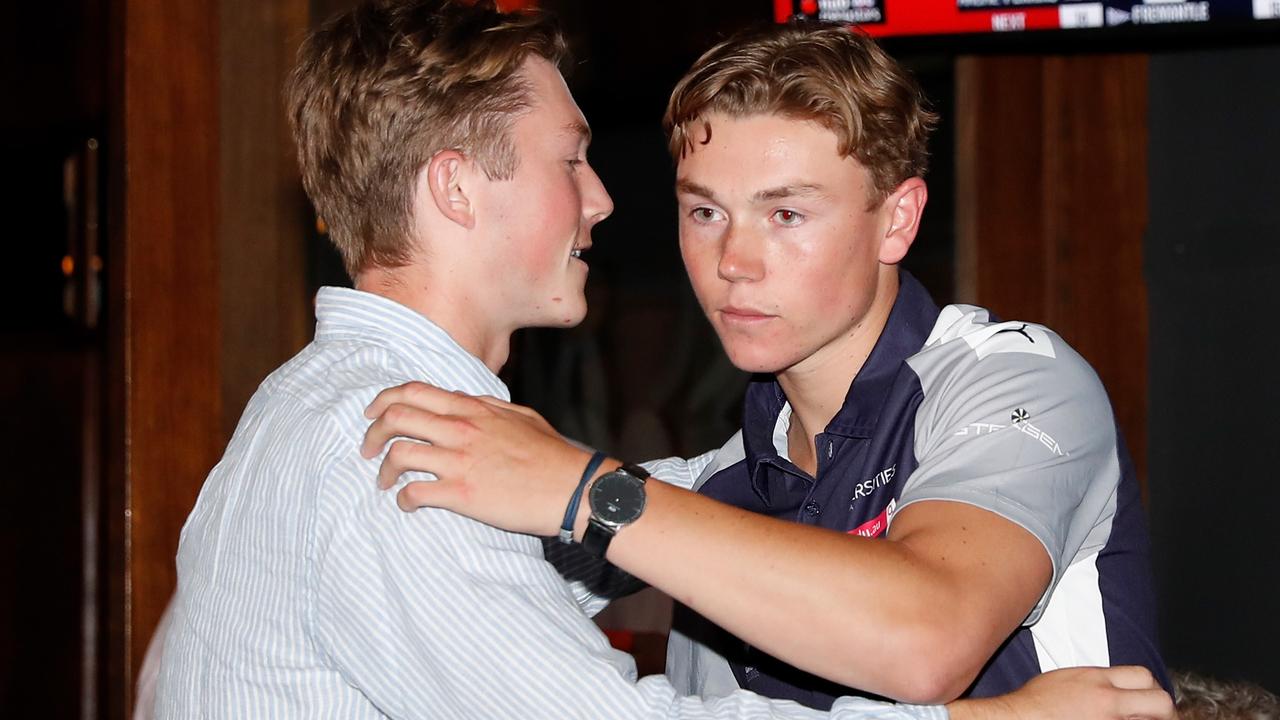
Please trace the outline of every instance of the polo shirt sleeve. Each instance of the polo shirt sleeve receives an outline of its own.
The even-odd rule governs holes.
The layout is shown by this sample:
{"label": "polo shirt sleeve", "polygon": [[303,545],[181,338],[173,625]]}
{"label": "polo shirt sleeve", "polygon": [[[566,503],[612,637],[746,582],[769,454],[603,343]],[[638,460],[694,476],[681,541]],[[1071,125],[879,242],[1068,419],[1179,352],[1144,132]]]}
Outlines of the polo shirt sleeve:
{"label": "polo shirt sleeve", "polygon": [[895,512],[922,500],[942,500],[962,502],[986,509],[1023,527],[1043,544],[1053,563],[1053,580],[1024,624],[1037,621],[1057,583],[1097,526],[1107,523],[1113,514],[1120,473],[1114,417],[1102,384],[1090,366],[1056,334],[1042,327],[1021,322],[974,324],[968,318],[955,323],[961,330],[935,338],[908,363],[920,378],[923,396],[916,414],[914,448],[919,467],[907,478]]}

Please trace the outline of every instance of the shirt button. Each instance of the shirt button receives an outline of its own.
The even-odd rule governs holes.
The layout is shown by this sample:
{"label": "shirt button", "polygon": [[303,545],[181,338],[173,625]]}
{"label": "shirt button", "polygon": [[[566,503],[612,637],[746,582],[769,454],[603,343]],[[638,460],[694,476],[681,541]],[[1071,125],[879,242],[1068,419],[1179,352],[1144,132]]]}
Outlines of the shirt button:
{"label": "shirt button", "polygon": [[834,451],[834,442],[829,441],[827,445],[827,458],[832,460]]}
{"label": "shirt button", "polygon": [[806,504],[804,509],[806,514],[811,517],[815,517],[821,514],[821,507],[817,502],[811,501]]}

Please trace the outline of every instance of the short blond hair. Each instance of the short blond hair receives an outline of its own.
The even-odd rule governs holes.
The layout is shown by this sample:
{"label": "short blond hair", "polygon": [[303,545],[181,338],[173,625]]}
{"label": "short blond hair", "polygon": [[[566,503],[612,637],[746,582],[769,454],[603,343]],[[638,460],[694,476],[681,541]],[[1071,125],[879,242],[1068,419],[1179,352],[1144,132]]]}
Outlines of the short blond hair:
{"label": "short blond hair", "polygon": [[1280,720],[1280,699],[1269,691],[1252,683],[1241,681],[1224,681],[1192,672],[1183,671],[1172,673],[1178,711],[1182,720]]}
{"label": "short blond hair", "polygon": [[903,180],[926,174],[928,163],[927,140],[938,118],[925,105],[924,96],[914,79],[868,36],[843,26],[824,24],[775,26],[742,34],[717,44],[700,57],[674,88],[664,119],[672,155],[679,160],[698,143],[708,142],[709,126],[698,127],[697,120],[715,112],[732,117],[772,114],[817,122],[836,134],[840,156],[855,158],[871,172],[875,204],[887,197]]}
{"label": "short blond hair", "polygon": [[352,278],[368,267],[394,267],[407,263],[411,251],[412,201],[416,173],[438,152],[453,148],[473,157],[491,179],[510,179],[519,160],[510,137],[511,123],[531,102],[529,85],[519,72],[525,57],[539,56],[558,66],[567,53],[563,34],[546,16],[536,12],[501,13],[491,0],[471,4],[450,0],[367,0],[329,20],[304,41],[286,88],[286,100],[305,188]]}

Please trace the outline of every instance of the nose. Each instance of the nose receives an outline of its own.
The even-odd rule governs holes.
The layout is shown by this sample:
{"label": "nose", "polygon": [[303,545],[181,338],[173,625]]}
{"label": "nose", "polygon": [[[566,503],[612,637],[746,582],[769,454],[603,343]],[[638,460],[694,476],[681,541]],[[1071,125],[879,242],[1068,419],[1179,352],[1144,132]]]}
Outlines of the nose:
{"label": "nose", "polygon": [[723,235],[717,271],[720,278],[729,282],[751,282],[761,280],[764,275],[763,241],[758,235],[730,224]]}
{"label": "nose", "polygon": [[594,169],[589,164],[584,167],[582,194],[583,215],[589,226],[593,226],[610,216],[614,209],[613,201]]}

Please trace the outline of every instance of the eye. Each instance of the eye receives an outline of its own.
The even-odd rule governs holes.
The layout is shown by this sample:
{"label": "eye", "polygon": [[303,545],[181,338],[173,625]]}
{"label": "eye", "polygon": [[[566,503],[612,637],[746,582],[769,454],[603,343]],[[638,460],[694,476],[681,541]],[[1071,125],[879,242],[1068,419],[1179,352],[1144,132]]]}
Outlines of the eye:
{"label": "eye", "polygon": [[712,223],[719,219],[719,212],[711,207],[700,206],[692,209],[689,214],[694,221],[701,223]]}
{"label": "eye", "polygon": [[794,210],[788,209],[780,209],[774,212],[774,217],[777,222],[784,226],[795,226],[800,224],[806,219],[804,215]]}

